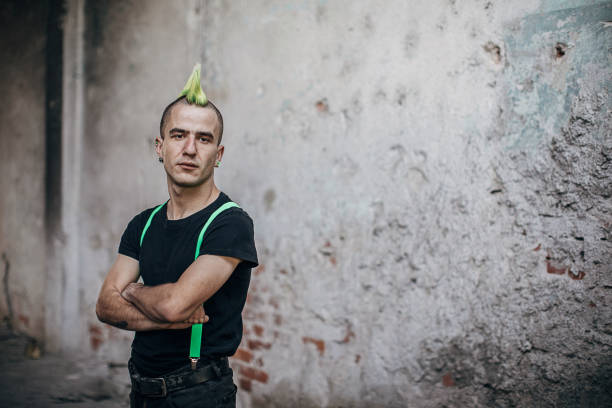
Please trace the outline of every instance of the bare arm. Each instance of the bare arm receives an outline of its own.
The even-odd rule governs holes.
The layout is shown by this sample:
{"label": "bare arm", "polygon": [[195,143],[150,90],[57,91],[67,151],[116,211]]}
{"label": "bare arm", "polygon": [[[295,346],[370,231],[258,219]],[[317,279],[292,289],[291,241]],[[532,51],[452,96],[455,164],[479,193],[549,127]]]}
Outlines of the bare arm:
{"label": "bare arm", "polygon": [[180,322],[189,317],[195,307],[200,306],[214,294],[227,280],[235,268],[241,260],[236,258],[212,255],[202,255],[193,262],[181,276],[177,282],[155,286],[144,286],[134,283],[128,284],[122,294],[125,299],[130,302],[152,319],[171,322]]}
{"label": "bare arm", "polygon": [[139,263],[135,259],[119,254],[115,262],[111,268],[102,286],[96,306],[96,313],[99,320],[103,322],[122,329],[136,331],[168,329],[179,329],[188,328],[193,323],[201,323],[205,321],[204,311],[194,307],[188,316],[180,322],[172,323],[162,319],[152,319],[139,310],[136,306],[123,298],[120,293],[130,284],[137,281],[139,276]]}

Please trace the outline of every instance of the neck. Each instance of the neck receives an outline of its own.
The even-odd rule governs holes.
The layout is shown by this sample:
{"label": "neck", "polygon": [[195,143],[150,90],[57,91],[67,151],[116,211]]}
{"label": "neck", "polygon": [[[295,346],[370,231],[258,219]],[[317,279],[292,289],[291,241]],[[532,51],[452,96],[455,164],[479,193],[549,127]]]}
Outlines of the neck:
{"label": "neck", "polygon": [[218,198],[220,191],[216,186],[212,180],[197,187],[182,187],[175,185],[168,179],[168,189],[170,197],[167,208],[167,219],[174,220],[185,218],[204,208],[213,202]]}

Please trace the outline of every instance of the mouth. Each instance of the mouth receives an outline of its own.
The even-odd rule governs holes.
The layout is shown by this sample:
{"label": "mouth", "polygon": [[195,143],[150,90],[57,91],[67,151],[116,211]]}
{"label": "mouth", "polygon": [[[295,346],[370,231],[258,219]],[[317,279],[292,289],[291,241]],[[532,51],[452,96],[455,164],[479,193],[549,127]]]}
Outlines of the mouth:
{"label": "mouth", "polygon": [[178,166],[184,169],[190,170],[197,169],[198,167],[196,164],[188,162],[181,162],[177,164],[179,165]]}

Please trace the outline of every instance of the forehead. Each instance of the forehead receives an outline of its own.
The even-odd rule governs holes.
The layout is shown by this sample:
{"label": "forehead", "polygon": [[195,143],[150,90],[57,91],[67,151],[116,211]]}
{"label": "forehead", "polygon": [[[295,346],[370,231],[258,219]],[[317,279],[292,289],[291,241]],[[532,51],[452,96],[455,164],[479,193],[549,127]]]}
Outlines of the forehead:
{"label": "forehead", "polygon": [[212,109],[195,105],[181,104],[177,104],[171,110],[166,127],[167,131],[174,128],[178,128],[192,132],[209,132],[214,134],[216,140],[218,137],[219,129],[219,125],[216,113]]}

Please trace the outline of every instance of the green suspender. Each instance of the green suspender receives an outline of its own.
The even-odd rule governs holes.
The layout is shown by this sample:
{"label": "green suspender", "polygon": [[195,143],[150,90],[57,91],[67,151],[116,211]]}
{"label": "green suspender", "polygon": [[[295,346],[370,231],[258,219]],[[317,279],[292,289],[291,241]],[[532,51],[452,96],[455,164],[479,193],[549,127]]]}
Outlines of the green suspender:
{"label": "green suspender", "polygon": [[[202,332],[202,324],[192,324],[191,336],[190,351],[189,356],[192,361],[192,368],[194,368],[194,358],[196,362],[200,355]],[[199,234],[195,252],[194,261],[198,258],[204,235],[207,229],[217,215],[226,210],[233,207],[239,207],[235,202],[227,202],[217,209],[209,218],[203,227]]]}
{"label": "green suspender", "polygon": [[148,229],[149,228],[153,218],[158,211],[166,204],[164,203],[155,208],[152,212],[146,223],[141,235],[140,241],[140,245],[142,248],[142,243],[145,235]]}
{"label": "green suspender", "polygon": [[[189,356],[192,361],[192,368],[195,368],[195,364],[200,356],[202,333],[202,324],[194,324],[192,326],[190,348]],[[199,234],[195,252],[194,261],[198,258],[204,235],[208,227],[219,214],[228,209],[234,207],[239,207],[235,202],[227,202],[213,212],[203,227]],[[155,215],[164,205],[165,203],[155,208],[151,214],[143,230],[140,241],[140,245],[141,247],[145,235]]]}

